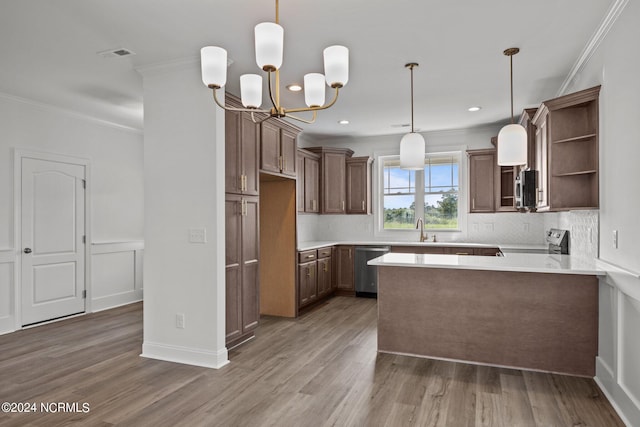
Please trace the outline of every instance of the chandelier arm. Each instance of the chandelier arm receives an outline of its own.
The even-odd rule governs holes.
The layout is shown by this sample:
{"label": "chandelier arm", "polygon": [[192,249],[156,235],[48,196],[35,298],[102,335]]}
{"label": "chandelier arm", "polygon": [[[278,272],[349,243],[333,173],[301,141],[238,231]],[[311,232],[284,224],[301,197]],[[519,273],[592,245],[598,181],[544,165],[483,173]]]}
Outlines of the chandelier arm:
{"label": "chandelier arm", "polygon": [[296,116],[294,115],[287,114],[286,117],[302,122],[307,124],[311,124],[315,122],[316,120],[317,114],[317,110],[313,110],[313,116],[311,120],[304,119]]}
{"label": "chandelier arm", "polygon": [[257,120],[256,121],[254,112],[269,112],[265,110],[261,110],[257,111],[251,111],[251,118],[253,123],[258,124],[259,124],[272,117],[269,115],[259,120]]}
{"label": "chandelier arm", "polygon": [[251,108],[240,108],[230,107],[226,106],[219,101],[216,94],[216,89],[213,89],[213,97],[215,101],[216,104],[221,108],[227,111],[242,112],[251,112],[252,114],[256,112],[261,113],[270,113],[270,110],[259,109]]}
{"label": "chandelier arm", "polygon": [[279,106],[277,104],[273,96],[272,86],[271,81],[271,71],[268,71],[268,90],[270,99],[273,106],[276,111],[277,111]]}
{"label": "chandelier arm", "polygon": [[297,113],[295,112],[317,111],[324,110],[329,108],[335,104],[338,98],[339,91],[340,87],[336,87],[335,90],[335,94],[333,100],[328,104],[321,106],[306,107],[290,109],[285,109],[285,113],[288,115],[290,112]]}

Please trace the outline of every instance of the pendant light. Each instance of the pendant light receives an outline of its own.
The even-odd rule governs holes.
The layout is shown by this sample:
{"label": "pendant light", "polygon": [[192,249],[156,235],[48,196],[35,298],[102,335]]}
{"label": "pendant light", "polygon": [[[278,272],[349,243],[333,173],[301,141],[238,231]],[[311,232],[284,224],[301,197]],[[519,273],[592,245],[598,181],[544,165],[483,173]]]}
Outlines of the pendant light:
{"label": "pendant light", "polygon": [[497,152],[497,164],[501,166],[514,166],[525,165],[527,162],[527,133],[524,127],[519,124],[514,123],[513,104],[513,56],[519,52],[519,48],[509,48],[504,50],[503,54],[510,57],[510,81],[511,103],[511,124],[504,126],[500,131],[498,135]]}
{"label": "pendant light", "polygon": [[411,132],[404,135],[401,140],[400,145],[400,167],[404,169],[419,170],[424,169],[425,145],[425,141],[422,135],[414,131],[414,120],[413,77],[413,69],[419,65],[418,63],[409,63],[404,66],[410,69],[411,79]]}

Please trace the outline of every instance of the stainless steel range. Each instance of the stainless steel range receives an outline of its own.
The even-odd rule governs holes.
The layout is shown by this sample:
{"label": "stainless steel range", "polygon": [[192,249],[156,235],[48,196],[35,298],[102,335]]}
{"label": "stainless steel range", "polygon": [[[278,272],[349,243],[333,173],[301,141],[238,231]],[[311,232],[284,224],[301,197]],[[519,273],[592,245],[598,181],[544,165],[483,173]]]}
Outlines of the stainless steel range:
{"label": "stainless steel range", "polygon": [[552,254],[569,254],[569,230],[554,229],[552,228],[546,232],[546,240],[549,245],[548,252]]}

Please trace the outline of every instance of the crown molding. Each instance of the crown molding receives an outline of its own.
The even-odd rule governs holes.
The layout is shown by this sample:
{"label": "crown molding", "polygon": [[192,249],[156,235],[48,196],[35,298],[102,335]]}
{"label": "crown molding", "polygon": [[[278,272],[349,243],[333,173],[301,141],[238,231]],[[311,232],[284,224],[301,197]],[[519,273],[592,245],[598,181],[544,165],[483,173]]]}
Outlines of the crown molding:
{"label": "crown molding", "polygon": [[37,101],[1,92],[0,93],[0,98],[34,107],[42,110],[54,112],[78,119],[95,124],[141,135],[143,134],[143,129],[129,126],[103,119],[91,115],[85,114],[58,106]]}
{"label": "crown molding", "polygon": [[607,12],[605,16],[596,30],[589,40],[556,94],[556,96],[560,96],[564,95],[576,76],[583,70],[620,15],[627,4],[629,0],[615,0]]}

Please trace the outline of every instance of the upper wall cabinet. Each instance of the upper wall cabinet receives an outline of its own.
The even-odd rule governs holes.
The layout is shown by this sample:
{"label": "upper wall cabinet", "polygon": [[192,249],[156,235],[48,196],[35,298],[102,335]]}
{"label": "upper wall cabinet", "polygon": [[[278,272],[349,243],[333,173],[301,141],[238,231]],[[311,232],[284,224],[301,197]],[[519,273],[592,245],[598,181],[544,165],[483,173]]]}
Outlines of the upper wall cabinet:
{"label": "upper wall cabinet", "polygon": [[313,147],[306,149],[320,156],[320,213],[327,214],[342,214],[346,213],[346,160],[353,155],[353,150],[342,148]]}
{"label": "upper wall cabinet", "polygon": [[[494,181],[495,185],[494,191],[495,203],[495,212],[513,212],[517,211],[515,204],[515,178],[519,171],[519,166],[500,166],[496,164]],[[491,144],[497,147],[497,136],[491,138]]]}
{"label": "upper wall cabinet", "polygon": [[320,156],[302,149],[298,149],[297,158],[297,199],[298,212],[313,213],[319,213],[319,162]]}
{"label": "upper wall cabinet", "polygon": [[370,214],[372,205],[371,198],[371,166],[373,159],[367,156],[363,157],[351,157],[346,160],[346,190],[347,206],[346,208],[347,214]]}
{"label": "upper wall cabinet", "polygon": [[495,149],[483,149],[479,150],[467,150],[469,161],[469,211],[472,213],[489,213],[495,211],[495,188],[496,154]]}
{"label": "upper wall cabinet", "polygon": [[[259,191],[258,157],[259,153],[259,126],[252,121],[250,114],[230,111],[225,111],[225,192],[229,193],[249,195],[258,195]],[[232,107],[242,107],[240,101],[227,93],[226,104]]]}
{"label": "upper wall cabinet", "polygon": [[599,208],[598,173],[598,103],[600,86],[595,87],[544,102],[538,110],[533,119],[536,129],[536,167],[539,176],[538,189],[538,211],[550,210],[554,211]]}
{"label": "upper wall cabinet", "polygon": [[527,165],[524,167],[531,169],[536,169],[535,158],[535,143],[536,127],[533,122],[533,118],[538,110],[537,108],[531,108],[529,109],[524,109],[519,119],[519,124],[523,126],[527,133]]}
{"label": "upper wall cabinet", "polygon": [[285,122],[273,119],[264,122],[260,125],[261,131],[260,169],[264,172],[273,173],[295,178],[296,176],[296,155],[297,151],[296,138],[300,130]]}

